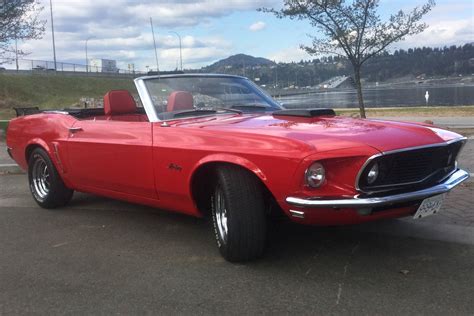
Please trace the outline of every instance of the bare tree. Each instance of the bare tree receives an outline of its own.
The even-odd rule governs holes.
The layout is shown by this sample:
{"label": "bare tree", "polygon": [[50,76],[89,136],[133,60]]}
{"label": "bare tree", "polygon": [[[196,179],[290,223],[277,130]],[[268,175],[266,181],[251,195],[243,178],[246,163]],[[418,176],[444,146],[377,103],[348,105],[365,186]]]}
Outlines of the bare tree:
{"label": "bare tree", "polygon": [[[17,41],[22,40],[37,39],[41,38],[44,33],[46,21],[40,19],[39,15],[43,7],[41,7],[38,0],[0,0],[0,57],[4,57],[7,53],[13,53],[17,56],[26,54],[22,51],[18,51],[16,44]],[[12,45],[15,41],[15,46]]]}
{"label": "bare tree", "polygon": [[334,54],[347,57],[353,68],[358,97],[361,118],[366,116],[361,81],[361,69],[365,62],[372,57],[381,53],[391,44],[402,40],[407,36],[417,34],[427,29],[427,24],[421,22],[422,17],[430,11],[435,5],[435,0],[430,0],[422,6],[414,8],[411,12],[407,13],[401,10],[391,16],[384,22],[377,11],[380,0],[355,0],[351,1],[339,0],[284,0],[283,8],[279,10],[265,8],[261,11],[274,13],[278,18],[290,17],[290,19],[307,20],[321,32],[318,36],[309,35],[312,39],[312,46],[301,45],[300,47],[312,55],[321,54]]}

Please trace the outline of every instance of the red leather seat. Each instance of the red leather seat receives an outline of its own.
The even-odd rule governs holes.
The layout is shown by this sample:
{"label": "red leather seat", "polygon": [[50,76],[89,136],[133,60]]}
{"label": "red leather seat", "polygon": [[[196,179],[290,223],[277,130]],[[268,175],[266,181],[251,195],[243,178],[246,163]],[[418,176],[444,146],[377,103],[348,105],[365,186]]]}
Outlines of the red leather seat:
{"label": "red leather seat", "polygon": [[136,103],[129,91],[125,90],[112,90],[107,93],[104,97],[104,109],[105,115],[110,116],[114,115],[129,114],[135,114],[137,111]]}
{"label": "red leather seat", "polygon": [[169,95],[168,99],[167,108],[167,112],[170,112],[184,110],[189,110],[194,108],[193,101],[193,97],[191,93],[184,91],[174,91]]}

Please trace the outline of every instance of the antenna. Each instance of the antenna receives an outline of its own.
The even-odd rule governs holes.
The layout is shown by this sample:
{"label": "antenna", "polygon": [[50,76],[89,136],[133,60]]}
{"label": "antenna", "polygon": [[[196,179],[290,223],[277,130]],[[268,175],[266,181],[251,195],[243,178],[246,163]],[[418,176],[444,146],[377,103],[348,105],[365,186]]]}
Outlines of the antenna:
{"label": "antenna", "polygon": [[153,37],[154,46],[155,54],[156,64],[158,74],[159,72],[159,67],[158,56],[156,42],[154,29],[152,17],[150,17],[150,21]]}

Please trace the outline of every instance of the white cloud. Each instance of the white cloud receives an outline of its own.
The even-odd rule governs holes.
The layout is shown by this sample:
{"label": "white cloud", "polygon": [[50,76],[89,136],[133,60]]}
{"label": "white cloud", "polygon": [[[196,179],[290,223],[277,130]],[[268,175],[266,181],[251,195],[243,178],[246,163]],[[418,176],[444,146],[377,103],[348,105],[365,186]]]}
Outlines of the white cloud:
{"label": "white cloud", "polygon": [[427,21],[429,28],[422,33],[407,38],[406,40],[394,45],[395,48],[408,48],[426,46],[435,47],[455,45],[460,45],[466,43],[474,42],[474,19],[469,19],[443,20],[429,20]]}
{"label": "white cloud", "polygon": [[[88,45],[90,57],[116,59],[120,65],[135,63],[137,68],[143,69],[147,65],[154,64],[153,40],[150,30],[149,17],[153,17],[160,60],[160,68],[165,69],[174,69],[179,55],[179,42],[177,37],[166,31],[180,27],[179,32],[182,37],[183,56],[185,67],[198,67],[231,54],[231,43],[216,36],[197,37],[186,34],[186,27],[193,27],[197,25],[208,25],[212,19],[222,17],[236,12],[253,11],[257,8],[275,4],[277,0],[228,0],[224,1],[208,0],[116,0],[112,2],[108,0],[71,0],[65,1],[53,0],[56,42],[58,61],[80,63],[85,64],[85,39],[93,36]],[[46,32],[42,40],[20,43],[20,49],[32,53],[26,58],[41,60],[52,60],[52,49],[50,25],[48,21]],[[49,21],[49,0],[40,0],[44,7],[42,18]]]}
{"label": "white cloud", "polygon": [[276,62],[296,62],[302,60],[306,60],[314,58],[315,57],[312,57],[303,50],[298,47],[289,47],[276,52],[267,57],[268,58]]}
{"label": "white cloud", "polygon": [[[120,37],[106,38],[94,38],[89,40],[88,45],[89,58],[101,58],[117,60],[120,68],[130,63],[134,63],[137,69],[144,70],[147,65],[155,68],[153,41],[151,33],[135,37],[125,38]],[[228,56],[231,52],[231,44],[225,40],[217,37],[206,37],[198,38],[182,34],[182,51],[185,68],[200,67],[220,58]],[[56,39],[61,38],[56,44],[58,61],[74,63],[85,64],[85,41],[75,34],[67,33],[56,33]],[[159,56],[160,68],[164,70],[176,69],[176,62],[179,58],[179,40],[171,35],[157,36],[157,44]],[[35,53],[25,58],[39,60],[52,60],[51,34],[47,32],[42,40],[20,43],[20,49],[26,51]]]}
{"label": "white cloud", "polygon": [[[57,21],[58,31],[85,29],[91,21],[103,26],[107,29],[116,29],[131,25],[148,25],[149,18],[152,17],[157,27],[174,27],[193,26],[207,22],[211,18],[219,18],[240,11],[252,11],[265,6],[273,6],[279,1],[273,0],[228,0],[224,1],[208,0],[178,0],[174,1],[168,0],[117,0],[113,1],[107,0],[70,0],[53,2],[55,17]],[[41,0],[45,8],[49,8],[49,0]]]}
{"label": "white cloud", "polygon": [[254,32],[262,30],[266,28],[266,24],[264,22],[260,21],[259,21],[257,22],[256,22],[251,25],[250,24],[249,30]]}
{"label": "white cloud", "polygon": [[[414,36],[407,37],[404,41],[396,43],[390,47],[392,50],[402,48],[404,49],[423,46],[438,47],[454,45],[461,45],[465,43],[474,42],[474,20],[471,15],[474,9],[474,3],[470,0],[439,0],[434,8],[426,16],[422,21],[427,23],[429,27],[424,32]],[[395,6],[398,4],[394,1],[390,1],[391,5]],[[406,10],[411,9],[413,5],[410,5],[403,9]]]}

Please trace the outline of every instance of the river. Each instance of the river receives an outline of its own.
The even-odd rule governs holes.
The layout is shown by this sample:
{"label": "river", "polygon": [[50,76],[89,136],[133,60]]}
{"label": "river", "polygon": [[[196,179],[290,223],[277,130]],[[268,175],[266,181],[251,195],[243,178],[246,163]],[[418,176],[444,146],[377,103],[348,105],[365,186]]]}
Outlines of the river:
{"label": "river", "polygon": [[[449,106],[474,105],[474,85],[461,85],[430,86],[399,87],[389,88],[385,87],[365,89],[363,90],[366,107],[401,107],[422,106],[426,105],[431,106]],[[345,90],[336,90],[314,92],[303,94],[280,97],[275,98],[287,108],[353,108],[358,107],[357,94],[355,89]],[[429,94],[429,100],[427,104],[425,98],[426,90]]]}

